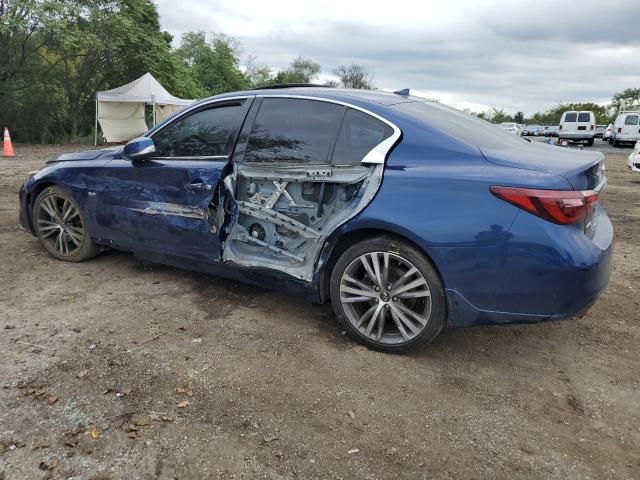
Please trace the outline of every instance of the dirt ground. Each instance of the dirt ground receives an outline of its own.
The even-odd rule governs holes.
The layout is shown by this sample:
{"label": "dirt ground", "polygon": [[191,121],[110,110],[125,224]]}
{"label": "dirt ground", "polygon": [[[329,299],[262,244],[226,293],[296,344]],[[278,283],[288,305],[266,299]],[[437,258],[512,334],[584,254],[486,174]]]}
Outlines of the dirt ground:
{"label": "dirt ground", "polygon": [[285,479],[499,478],[640,479],[640,176],[626,169],[628,150],[606,148],[609,186],[602,200],[616,227],[615,269],[608,290],[583,319],[526,326],[486,327],[446,331],[427,349],[407,356],[371,352],[346,338],[328,306],[319,306],[231,281],[140,262],[130,254],[110,252],[82,264],[62,263],[49,257],[35,239],[18,228],[17,189],[28,173],[58,152],[81,147],[15,145],[19,158],[0,161],[0,479],[75,478],[79,479],[262,478]]}

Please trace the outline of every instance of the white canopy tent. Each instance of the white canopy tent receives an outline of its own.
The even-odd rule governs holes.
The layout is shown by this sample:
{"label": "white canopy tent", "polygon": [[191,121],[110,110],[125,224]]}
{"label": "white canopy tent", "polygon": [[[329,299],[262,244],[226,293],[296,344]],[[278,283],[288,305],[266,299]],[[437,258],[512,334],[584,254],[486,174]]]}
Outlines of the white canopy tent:
{"label": "white canopy tent", "polygon": [[95,141],[97,145],[97,131],[99,123],[104,136],[107,142],[123,142],[140,135],[148,130],[145,118],[145,105],[151,105],[153,109],[153,125],[194,101],[178,98],[170,94],[149,72],[141,77],[128,84],[106,91],[96,93]]}

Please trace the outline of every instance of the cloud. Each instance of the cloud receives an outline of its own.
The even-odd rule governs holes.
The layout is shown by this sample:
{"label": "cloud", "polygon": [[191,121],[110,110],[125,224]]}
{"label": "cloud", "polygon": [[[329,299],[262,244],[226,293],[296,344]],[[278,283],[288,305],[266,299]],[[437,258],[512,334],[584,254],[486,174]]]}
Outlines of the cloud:
{"label": "cloud", "polygon": [[196,30],[227,33],[243,42],[245,54],[257,55],[257,62],[267,64],[276,69],[285,67],[296,55],[303,55],[321,63],[325,79],[339,64],[360,63],[374,73],[377,87],[393,89],[407,87],[450,104],[475,108],[501,107],[511,111],[523,110],[528,114],[549,108],[560,102],[577,101],[608,102],[615,92],[640,85],[640,71],[635,60],[640,58],[640,37],[637,33],[637,20],[640,16],[640,1],[624,0],[567,2],[547,1],[478,2],[470,0],[424,2],[400,4],[395,12],[392,8],[378,9],[372,2],[308,2],[288,0],[278,2],[185,0],[179,3],[172,0],[158,0],[162,25],[177,38],[185,31]]}

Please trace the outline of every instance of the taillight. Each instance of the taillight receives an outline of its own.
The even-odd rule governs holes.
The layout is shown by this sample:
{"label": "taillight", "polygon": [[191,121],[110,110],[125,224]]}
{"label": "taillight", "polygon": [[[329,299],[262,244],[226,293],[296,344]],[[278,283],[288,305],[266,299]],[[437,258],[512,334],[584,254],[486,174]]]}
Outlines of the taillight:
{"label": "taillight", "polygon": [[593,130],[594,130],[594,125],[591,125],[590,129]]}
{"label": "taillight", "polygon": [[620,127],[617,129],[617,133],[621,133],[622,132],[622,128]]}
{"label": "taillight", "polygon": [[515,187],[491,186],[490,190],[495,196],[524,210],[551,222],[564,225],[576,223],[592,213],[594,204],[598,201],[598,193],[592,190],[582,191],[570,191],[532,189]]}
{"label": "taillight", "polygon": [[559,128],[560,132],[562,129],[562,125],[560,125]]}

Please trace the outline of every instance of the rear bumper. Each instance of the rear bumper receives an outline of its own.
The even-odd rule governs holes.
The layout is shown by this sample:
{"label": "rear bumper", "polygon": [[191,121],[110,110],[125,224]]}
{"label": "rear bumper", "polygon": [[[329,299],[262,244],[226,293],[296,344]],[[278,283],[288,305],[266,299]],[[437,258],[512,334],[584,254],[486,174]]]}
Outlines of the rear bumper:
{"label": "rear bumper", "polygon": [[617,133],[613,135],[614,140],[616,140],[619,142],[636,142],[640,137],[640,135],[634,134]]}
{"label": "rear bumper", "polygon": [[510,230],[510,238],[498,245],[488,248],[451,249],[447,252],[439,252],[442,273],[445,282],[449,313],[449,326],[454,327],[488,324],[529,323],[577,317],[583,315],[607,287],[611,273],[614,242],[613,228],[604,210],[598,206],[594,215],[597,226],[593,239],[587,238],[580,228],[555,225],[521,211]]}
{"label": "rear bumper", "polygon": [[579,133],[560,133],[559,136],[560,139],[575,140],[587,140],[595,138],[595,133],[583,132]]}

